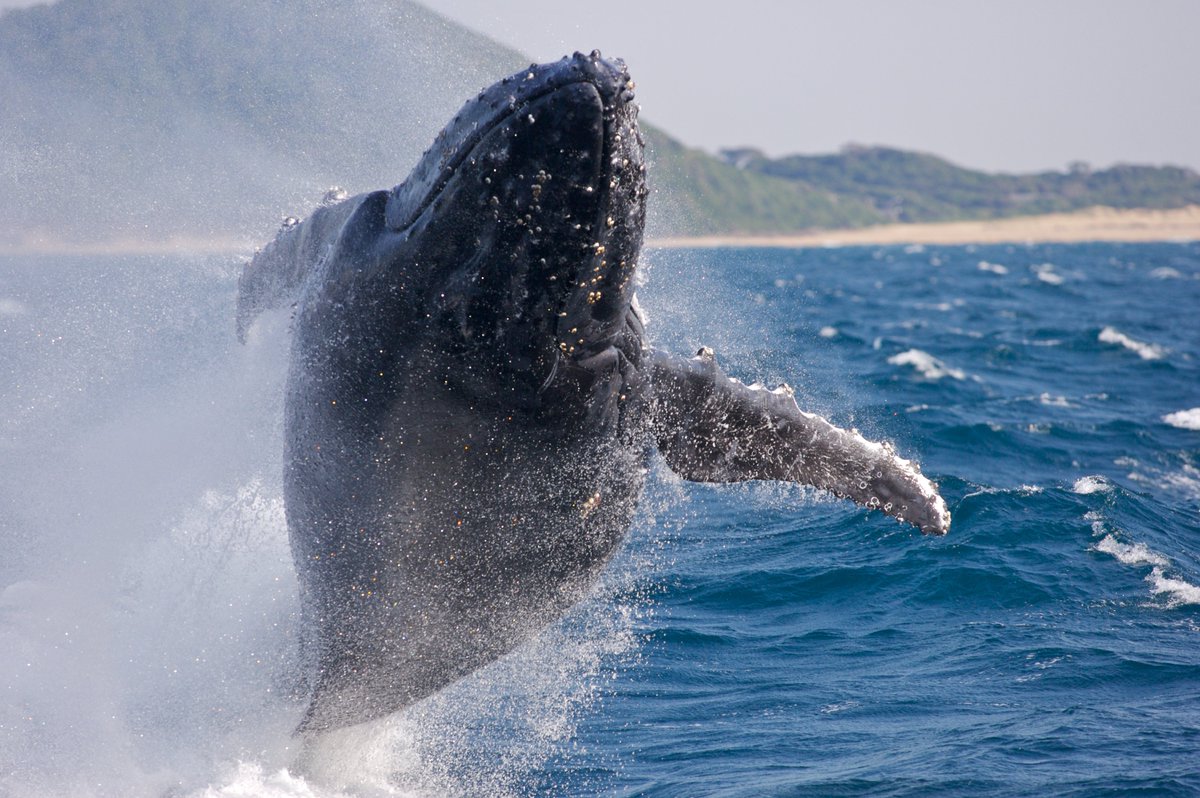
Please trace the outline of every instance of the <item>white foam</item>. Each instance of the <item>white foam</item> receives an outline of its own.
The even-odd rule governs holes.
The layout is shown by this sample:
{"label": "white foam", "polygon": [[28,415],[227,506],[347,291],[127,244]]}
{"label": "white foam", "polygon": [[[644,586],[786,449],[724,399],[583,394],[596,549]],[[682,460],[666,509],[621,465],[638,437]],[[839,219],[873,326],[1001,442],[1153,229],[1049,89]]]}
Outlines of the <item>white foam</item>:
{"label": "white foam", "polygon": [[1200,604],[1200,587],[1180,579],[1176,579],[1165,576],[1160,567],[1155,567],[1146,579],[1155,595],[1166,595],[1168,607],[1175,607],[1183,605]]}
{"label": "white foam", "polygon": [[1067,408],[1074,407],[1064,396],[1054,396],[1044,391],[1039,398],[1039,402],[1044,405],[1056,407]]}
{"label": "white foam", "polygon": [[829,339],[838,336],[838,330],[834,327],[830,326],[826,326],[821,328],[818,334],[820,337]]}
{"label": "white foam", "polygon": [[[228,779],[228,783],[218,786],[210,786],[201,791],[192,793],[189,798],[350,798],[349,794],[338,791],[329,791],[314,787],[301,777],[292,775],[286,768],[268,774],[259,763],[238,763],[236,770]],[[398,793],[387,793],[393,795],[401,795]]]}
{"label": "white foam", "polygon": [[911,366],[929,380],[938,380],[947,376],[957,380],[966,380],[966,374],[962,370],[950,367],[928,353],[918,349],[910,349],[904,352],[889,357],[887,363],[895,365],[907,365]]}
{"label": "white foam", "polygon": [[1103,476],[1084,476],[1074,483],[1073,490],[1076,494],[1087,495],[1102,492],[1111,492],[1112,486]]}
{"label": "white foam", "polygon": [[1150,565],[1158,567],[1165,567],[1170,564],[1168,560],[1142,543],[1125,544],[1117,540],[1113,535],[1108,534],[1096,544],[1096,550],[1109,554],[1122,563],[1128,565]]}
{"label": "white foam", "polygon": [[1136,461],[1131,461],[1128,466],[1133,469],[1128,474],[1129,479],[1156,490],[1166,490],[1184,495],[1191,499],[1200,499],[1200,468],[1184,463],[1178,471],[1170,471],[1148,464],[1140,464]]}
{"label": "white foam", "polygon": [[1008,275],[1008,268],[1000,264],[992,263],[985,261],[979,261],[977,268],[981,271],[992,273],[998,275]]}
{"label": "white foam", "polygon": [[1162,420],[1169,425],[1182,429],[1200,431],[1200,407],[1197,407],[1168,414],[1162,417]]}
{"label": "white foam", "polygon": [[1159,267],[1154,269],[1150,272],[1150,276],[1155,279],[1163,280],[1168,279],[1178,279],[1183,276],[1181,272],[1171,267]]}
{"label": "white foam", "polygon": [[1183,579],[1167,576],[1164,570],[1171,566],[1170,559],[1139,542],[1130,544],[1122,543],[1111,534],[1107,534],[1095,546],[1095,550],[1109,554],[1123,564],[1131,566],[1151,566],[1151,571],[1144,579],[1150,585],[1152,594],[1166,599],[1166,607],[1171,608],[1183,605],[1200,604],[1200,587]]}
{"label": "white foam", "polygon": [[1113,327],[1104,327],[1098,336],[1098,340],[1104,343],[1118,344],[1136,353],[1142,358],[1148,360],[1154,360],[1163,358],[1168,350],[1158,345],[1141,342],[1131,338]]}
{"label": "white foam", "polygon": [[1053,264],[1044,263],[1034,267],[1037,278],[1041,281],[1051,285],[1060,285],[1065,282],[1065,278],[1060,274],[1056,272]]}

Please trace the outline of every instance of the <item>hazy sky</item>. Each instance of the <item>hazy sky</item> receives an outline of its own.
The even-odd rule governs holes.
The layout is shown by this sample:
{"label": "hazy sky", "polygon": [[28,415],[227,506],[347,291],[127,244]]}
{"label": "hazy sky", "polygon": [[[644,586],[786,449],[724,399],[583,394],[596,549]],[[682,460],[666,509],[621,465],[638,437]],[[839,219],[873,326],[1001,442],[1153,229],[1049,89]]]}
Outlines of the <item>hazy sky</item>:
{"label": "hazy sky", "polygon": [[[643,116],[689,144],[710,150],[752,144],[772,154],[830,152],[849,142],[892,145],[940,154],[964,165],[993,170],[1021,171],[1062,167],[1076,158],[1103,167],[1115,162],[1174,163],[1200,169],[1200,0],[644,0],[640,3],[558,0],[423,0],[427,6],[544,61],[578,49],[625,57],[636,80]],[[32,3],[0,0],[0,8]]]}
{"label": "hazy sky", "polygon": [[593,47],[625,58],[637,82],[644,117],[691,145],[710,149],[755,144],[772,154],[830,152],[847,142],[892,145],[938,153],[965,165],[995,170],[1057,169],[1078,158],[1103,167],[1118,161],[1180,164],[1200,169],[1200,8],[1198,0],[835,0],[648,0],[638,3],[583,2],[559,0],[423,0],[427,6],[526,52],[539,62]]}

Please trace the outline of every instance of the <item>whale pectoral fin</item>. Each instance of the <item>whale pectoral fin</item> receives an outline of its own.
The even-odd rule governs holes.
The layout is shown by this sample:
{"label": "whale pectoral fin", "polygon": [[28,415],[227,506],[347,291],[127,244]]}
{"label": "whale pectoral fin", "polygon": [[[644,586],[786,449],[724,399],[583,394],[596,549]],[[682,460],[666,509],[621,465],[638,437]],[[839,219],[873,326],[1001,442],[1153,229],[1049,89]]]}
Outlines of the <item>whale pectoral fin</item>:
{"label": "whale pectoral fin", "polygon": [[729,482],[759,479],[788,481],[824,489],[917,526],[925,533],[944,534],[950,526],[950,515],[935,486],[921,474],[917,465],[898,456],[889,446],[869,441],[856,432],[838,428],[821,417],[801,411],[787,386],[771,391],[759,386],[749,386],[727,377],[717,364],[711,350],[705,349],[689,360],[654,352],[653,357],[653,393],[655,434],[659,448],[671,469],[687,480],[708,482]]}
{"label": "whale pectoral fin", "polygon": [[260,313],[295,302],[305,280],[325,256],[329,249],[337,240],[343,225],[361,203],[363,197],[359,196],[331,205],[320,207],[303,223],[289,218],[273,240],[255,254],[245,266],[239,280],[236,320],[238,339],[244,342],[249,327]]}

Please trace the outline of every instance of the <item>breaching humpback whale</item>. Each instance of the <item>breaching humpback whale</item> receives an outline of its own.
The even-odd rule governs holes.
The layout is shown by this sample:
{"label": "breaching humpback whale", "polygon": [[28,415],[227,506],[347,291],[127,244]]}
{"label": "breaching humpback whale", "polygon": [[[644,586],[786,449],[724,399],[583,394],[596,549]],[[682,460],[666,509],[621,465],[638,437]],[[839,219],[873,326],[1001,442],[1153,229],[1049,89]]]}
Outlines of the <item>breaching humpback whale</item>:
{"label": "breaching humpback whale", "polygon": [[656,350],[647,341],[634,290],[647,198],[643,152],[631,79],[623,63],[592,53],[525,70],[488,88],[461,110],[401,185],[345,199],[334,195],[301,224],[291,220],[247,265],[241,278],[237,322],[241,336],[262,309],[293,304],[294,317],[285,409],[285,503],[291,546],[299,578],[312,679],[310,703],[299,730],[318,731],[378,718],[411,704],[501,656],[566,611],[587,592],[631,525],[652,448],[684,479],[711,482],[770,479],[817,486],[940,535],[951,519],[935,487],[895,451],[800,410],[787,386],[772,391],[727,378],[709,349],[687,359]]}

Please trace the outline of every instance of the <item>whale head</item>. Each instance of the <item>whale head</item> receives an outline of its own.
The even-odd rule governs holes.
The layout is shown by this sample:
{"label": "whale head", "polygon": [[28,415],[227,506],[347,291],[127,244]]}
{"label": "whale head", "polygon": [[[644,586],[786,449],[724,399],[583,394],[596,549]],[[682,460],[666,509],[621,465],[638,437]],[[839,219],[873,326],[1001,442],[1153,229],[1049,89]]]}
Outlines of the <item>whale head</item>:
{"label": "whale head", "polygon": [[627,323],[645,215],[645,165],[631,78],[623,62],[604,59],[597,51],[530,67],[491,86],[462,108],[404,182],[388,193],[383,210],[388,256],[398,274],[419,287],[414,313],[435,329],[439,363],[451,347],[459,366],[452,375],[471,395],[493,397],[501,384],[508,401],[536,405],[546,389],[562,385],[564,375],[610,370],[618,349],[635,358]]}

